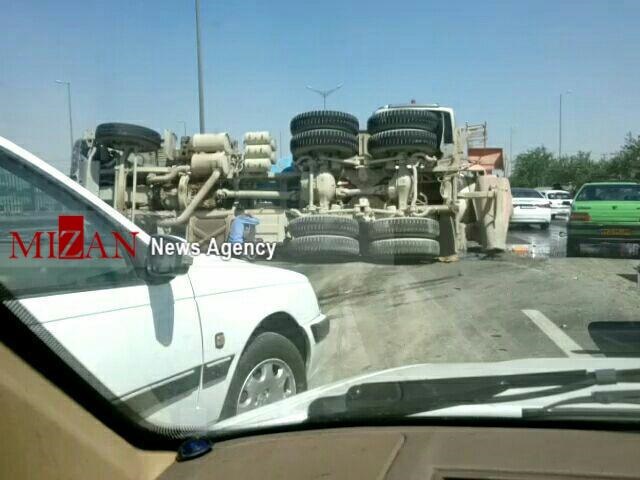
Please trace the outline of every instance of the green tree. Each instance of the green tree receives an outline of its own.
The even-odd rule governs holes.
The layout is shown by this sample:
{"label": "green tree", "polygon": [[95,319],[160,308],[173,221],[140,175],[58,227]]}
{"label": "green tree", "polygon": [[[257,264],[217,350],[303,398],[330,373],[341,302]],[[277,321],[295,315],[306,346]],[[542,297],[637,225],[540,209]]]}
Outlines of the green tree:
{"label": "green tree", "polygon": [[640,136],[635,137],[628,133],[624,144],[618,152],[608,159],[594,160],[589,152],[579,152],[573,155],[565,156],[559,159],[544,147],[537,147],[521,154],[516,157],[513,172],[510,178],[512,186],[534,188],[559,184],[569,188],[576,189],[589,182],[613,180],[626,181],[640,181]]}
{"label": "green tree", "polygon": [[518,155],[515,160],[513,172],[510,177],[510,181],[513,186],[520,187],[531,187],[533,188],[546,185],[547,171],[551,166],[554,161],[553,154],[542,146],[533,149]]}
{"label": "green tree", "polygon": [[605,169],[609,179],[635,181],[640,181],[640,136],[634,137],[629,133],[626,138],[625,142],[620,151],[611,157],[606,163]]}
{"label": "green tree", "polygon": [[640,166],[638,154],[632,153],[640,144],[628,148],[609,161],[603,160],[598,161],[593,159],[590,152],[581,152],[558,159],[542,147],[531,150],[517,157],[514,172],[510,179],[513,186],[531,187],[532,188],[545,186],[547,187],[559,184],[575,190],[585,183],[612,179],[631,180],[631,171],[640,176]]}

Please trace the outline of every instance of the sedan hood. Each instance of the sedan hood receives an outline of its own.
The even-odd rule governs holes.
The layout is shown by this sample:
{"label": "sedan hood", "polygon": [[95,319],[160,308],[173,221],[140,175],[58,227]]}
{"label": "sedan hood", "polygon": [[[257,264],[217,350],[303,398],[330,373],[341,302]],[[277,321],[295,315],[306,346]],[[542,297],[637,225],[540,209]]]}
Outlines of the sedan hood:
{"label": "sedan hood", "polygon": [[[423,364],[400,367],[361,375],[309,390],[285,400],[228,419],[212,426],[213,431],[261,428],[273,426],[301,423],[308,419],[307,412],[310,404],[318,398],[345,394],[350,387],[365,383],[396,381],[419,380],[498,375],[508,375],[569,370],[587,370],[640,368],[640,359],[622,358],[591,358],[582,359],[566,358],[554,358],[550,359],[538,358],[489,363]],[[510,417],[517,418],[521,417],[522,408],[541,407],[550,403],[577,394],[573,393],[534,398],[511,403],[480,404],[450,407],[423,413],[417,415],[436,416]],[[624,384],[606,386],[612,389],[624,388]],[[590,391],[585,388],[581,393]]]}
{"label": "sedan hood", "polygon": [[298,283],[308,283],[307,277],[299,273],[284,269],[260,265],[237,259],[224,260],[215,256],[199,255],[194,257],[193,262],[188,274],[196,296],[208,295],[227,292]]}

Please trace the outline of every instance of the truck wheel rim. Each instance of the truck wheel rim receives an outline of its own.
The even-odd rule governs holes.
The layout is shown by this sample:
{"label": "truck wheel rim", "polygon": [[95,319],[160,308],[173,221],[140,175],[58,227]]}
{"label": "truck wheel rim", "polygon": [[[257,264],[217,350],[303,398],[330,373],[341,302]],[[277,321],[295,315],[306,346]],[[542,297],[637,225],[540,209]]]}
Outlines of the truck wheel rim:
{"label": "truck wheel rim", "polygon": [[291,369],[286,363],[278,359],[267,359],[255,366],[245,379],[237,400],[237,414],[245,412],[261,406],[281,400],[295,394],[296,392],[296,385],[295,378]]}

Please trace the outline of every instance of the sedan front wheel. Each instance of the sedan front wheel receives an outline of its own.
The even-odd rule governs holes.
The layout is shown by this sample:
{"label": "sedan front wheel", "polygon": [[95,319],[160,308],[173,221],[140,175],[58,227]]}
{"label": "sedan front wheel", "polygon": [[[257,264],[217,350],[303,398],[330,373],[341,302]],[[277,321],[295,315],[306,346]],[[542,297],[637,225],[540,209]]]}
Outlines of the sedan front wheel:
{"label": "sedan front wheel", "polygon": [[284,399],[306,390],[307,384],[305,365],[301,354],[294,344],[282,335],[271,332],[266,332],[258,335],[249,345],[241,357],[230,385],[220,417],[220,420]]}

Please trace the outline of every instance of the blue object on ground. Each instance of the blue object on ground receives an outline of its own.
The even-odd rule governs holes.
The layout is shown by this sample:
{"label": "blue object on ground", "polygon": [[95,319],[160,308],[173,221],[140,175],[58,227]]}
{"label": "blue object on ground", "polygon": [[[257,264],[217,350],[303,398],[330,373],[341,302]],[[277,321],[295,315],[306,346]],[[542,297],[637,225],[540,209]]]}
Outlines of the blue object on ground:
{"label": "blue object on ground", "polygon": [[260,223],[258,219],[244,214],[238,216],[232,221],[230,229],[229,238],[229,242],[234,243],[244,243],[245,229],[249,228],[250,226],[254,226]]}

